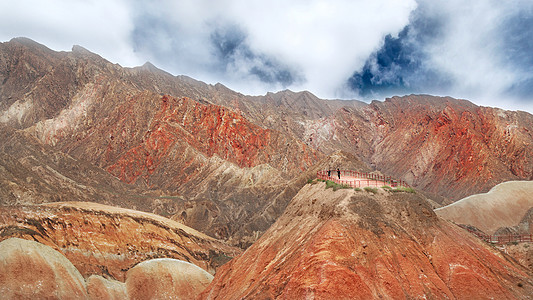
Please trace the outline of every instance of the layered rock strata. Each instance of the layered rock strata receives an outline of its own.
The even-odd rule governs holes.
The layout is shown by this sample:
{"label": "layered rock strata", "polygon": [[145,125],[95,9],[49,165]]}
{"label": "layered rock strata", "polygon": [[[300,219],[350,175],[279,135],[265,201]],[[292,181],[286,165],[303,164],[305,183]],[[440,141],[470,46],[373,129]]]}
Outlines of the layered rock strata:
{"label": "layered rock strata", "polygon": [[0,207],[0,240],[15,237],[36,241],[49,246],[63,253],[84,276],[101,275],[124,282],[126,271],[140,262],[155,258],[174,258],[193,263],[209,272],[214,273],[216,268],[226,262],[241,251],[223,243],[184,225],[157,215],[91,203],[67,202],[69,203],[54,203],[38,206]]}

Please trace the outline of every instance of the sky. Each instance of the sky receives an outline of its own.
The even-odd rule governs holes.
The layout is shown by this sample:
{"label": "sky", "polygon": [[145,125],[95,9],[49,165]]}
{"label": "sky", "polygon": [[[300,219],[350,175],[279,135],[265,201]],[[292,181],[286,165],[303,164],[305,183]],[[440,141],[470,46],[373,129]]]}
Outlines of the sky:
{"label": "sky", "polygon": [[0,41],[4,42],[16,37],[27,37],[58,51],[70,51],[73,45],[80,45],[112,62],[128,67],[141,65],[148,61],[173,75],[186,75],[211,84],[219,82],[243,94],[257,95],[288,89],[295,91],[308,90],[321,98],[336,99],[382,100],[393,95],[428,94],[467,99],[479,105],[533,112],[533,1],[529,0],[372,0],[288,0],[220,0],[216,1],[198,0],[1,0],[0,5]]}

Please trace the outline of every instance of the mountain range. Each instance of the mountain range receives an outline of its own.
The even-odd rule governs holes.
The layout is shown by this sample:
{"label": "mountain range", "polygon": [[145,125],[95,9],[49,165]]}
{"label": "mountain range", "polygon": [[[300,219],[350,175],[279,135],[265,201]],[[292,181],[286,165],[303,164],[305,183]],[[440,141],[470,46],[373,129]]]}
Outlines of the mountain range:
{"label": "mountain range", "polygon": [[[147,63],[141,67],[125,68],[111,63],[79,46],[74,46],[71,52],[56,52],[29,39],[17,38],[0,45],[0,122],[5,142],[1,144],[3,162],[2,203],[27,203],[66,200],[88,200],[93,193],[95,201],[138,209],[173,217],[215,237],[246,245],[273,223],[306,180],[313,177],[317,166],[380,172],[405,181],[427,194],[438,203],[446,204],[475,193],[486,192],[496,184],[510,180],[531,179],[533,175],[532,140],[533,117],[530,113],[477,106],[469,101],[423,95],[396,97],[367,104],[358,101],[322,100],[307,92],[284,91],[263,96],[247,96],[230,90],[220,84],[209,85],[184,76],[173,76]],[[71,191],[56,192],[50,183],[59,181]],[[331,156],[339,151],[344,160],[337,161]],[[51,196],[36,199],[30,195],[43,194]],[[20,144],[24,145],[26,153],[21,153]]]}
{"label": "mountain range", "polygon": [[[533,181],[533,114],[478,106],[466,100],[426,95],[397,96],[381,101],[334,100],[320,99],[309,92],[281,91],[260,96],[243,95],[220,84],[209,85],[186,76],[174,76],[148,63],[129,69],[113,63],[77,45],[68,52],[58,52],[24,37],[0,44],[0,240],[24,239],[36,241],[62,253],[84,277],[99,276],[124,282],[133,266],[149,259],[173,258],[192,263],[216,276],[199,298],[299,297],[338,298],[475,298],[479,290],[490,290],[489,296],[519,298],[532,292],[531,270],[510,256],[486,244],[450,222],[465,223],[489,234],[501,227],[510,228],[528,220],[530,205],[520,200],[512,212],[494,213],[512,201],[489,200],[487,212],[505,221],[487,225],[486,218],[471,219],[462,211],[479,212],[467,197],[486,192],[506,181]],[[337,168],[393,177],[409,184],[413,189],[335,190],[315,179],[318,171]],[[506,193],[529,194],[510,188]],[[118,294],[126,293],[121,284]]]}

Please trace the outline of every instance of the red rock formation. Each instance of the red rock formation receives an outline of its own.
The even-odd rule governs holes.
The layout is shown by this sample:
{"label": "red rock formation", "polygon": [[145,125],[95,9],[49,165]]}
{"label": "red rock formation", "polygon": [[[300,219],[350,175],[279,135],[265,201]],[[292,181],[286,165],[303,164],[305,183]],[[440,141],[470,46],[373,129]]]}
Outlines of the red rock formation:
{"label": "red rock formation", "polygon": [[127,275],[126,284],[127,292],[129,299],[193,299],[199,295],[208,285],[212,281],[213,276],[202,269],[192,264],[183,261],[172,259],[155,259],[140,263],[128,271]]}
{"label": "red rock formation", "polygon": [[[118,137],[116,142],[113,135],[107,147],[108,152],[103,155],[110,158],[107,170],[128,183],[136,182],[137,177],[142,176],[152,185],[157,184],[148,178],[155,173],[161,173],[158,169],[163,161],[172,161],[177,164],[181,159],[178,155],[177,148],[191,147],[208,157],[216,156],[236,164],[242,168],[255,166],[267,163],[285,173],[293,174],[306,169],[317,159],[317,154],[310,150],[304,145],[284,137],[277,132],[263,129],[251,123],[238,114],[220,106],[201,104],[186,98],[180,99],[163,96],[158,110],[150,120],[146,133],[138,145],[136,140],[125,140]],[[129,114],[127,106],[136,104],[127,103],[117,109],[121,116],[117,122],[113,116],[114,130],[120,132],[128,132],[127,123],[136,120],[134,115]],[[194,174],[181,172],[181,174],[168,174],[175,180],[174,185],[187,182]],[[287,161],[280,161],[276,153],[285,148],[288,152]],[[121,148],[122,143],[131,144],[116,155],[114,149]],[[192,162],[184,161],[185,169]],[[103,132],[109,131],[104,127]],[[111,158],[117,156],[116,160]]]}
{"label": "red rock formation", "polygon": [[78,271],[66,257],[62,254],[49,247],[36,242],[15,238],[0,241],[0,290],[2,299],[83,299],[87,297],[84,279]]}
{"label": "red rock formation", "polygon": [[37,241],[54,248],[64,254],[85,277],[95,274],[109,276],[123,282],[127,270],[138,263],[153,258],[175,258],[191,262],[212,273],[220,265],[239,252],[239,250],[228,246],[193,229],[168,219],[152,214],[91,203],[68,202],[36,206],[12,207],[0,207],[0,240],[16,237]]}
{"label": "red rock formation", "polygon": [[[359,153],[364,161],[375,166],[384,173],[406,180],[417,188],[456,200],[474,193],[485,192],[495,185],[504,181],[524,179],[529,180],[533,175],[533,158],[527,153],[533,153],[533,115],[523,112],[513,112],[494,108],[478,107],[469,101],[423,95],[413,95],[402,97],[394,97],[382,102],[374,101],[367,108],[346,110],[338,113],[331,129],[334,134],[335,147]],[[328,139],[323,138],[319,143],[323,145],[328,143]]]}
{"label": "red rock formation", "polygon": [[264,235],[241,255],[219,269],[213,281],[200,298],[205,299],[275,298],[294,299],[310,298],[323,299],[422,298],[478,299],[487,298],[522,298],[533,293],[533,282],[528,271],[498,251],[488,246],[465,231],[437,217],[425,199],[418,194],[381,192],[375,195],[351,190],[326,191],[323,183],[305,186],[292,201],[284,213]]}
{"label": "red rock formation", "polygon": [[[396,97],[362,107],[358,102],[324,101],[307,92],[295,93],[288,91],[257,97],[247,97],[219,85],[211,86],[184,76],[175,77],[148,64],[135,69],[123,69],[80,47],[74,47],[71,53],[58,53],[27,39],[15,39],[1,45],[2,59],[0,74],[3,91],[0,106],[0,121],[23,129],[37,124],[36,133],[45,141],[52,144],[60,143],[61,149],[78,158],[85,158],[101,167],[110,167],[125,180],[131,181],[143,174],[153,179],[147,184],[152,187],[176,188],[166,176],[150,174],[164,156],[150,152],[147,158],[127,151],[146,152],[151,145],[144,144],[143,137],[152,135],[150,121],[161,109],[159,94],[165,94],[199,100],[201,109],[191,115],[202,119],[188,124],[192,127],[183,135],[200,153],[225,157],[241,166],[252,166],[266,161],[283,173],[295,174],[321,158],[320,152],[315,154],[300,143],[312,145],[326,154],[341,150],[353,153],[382,172],[408,180],[421,189],[457,200],[469,194],[483,192],[505,180],[530,179],[533,175],[531,154],[533,118],[530,114],[476,106],[467,101],[423,95],[417,96]],[[285,138],[271,138],[272,147],[265,151],[270,159],[261,159],[255,147],[262,146],[249,139],[258,131],[253,130],[247,134],[231,126],[233,119],[221,120],[227,113],[207,103],[215,103],[234,110],[237,115],[266,129],[273,129]],[[207,138],[216,133],[223,136],[220,140],[213,139],[207,144],[197,143],[194,128],[204,132],[202,137]],[[168,140],[169,124],[161,124],[163,137],[152,136],[151,140]],[[117,163],[118,157],[141,159],[136,161]],[[232,143],[231,137],[226,135],[236,133],[236,143]],[[163,153],[169,144],[161,143]],[[182,153],[187,143],[179,147]],[[195,162],[190,169],[199,168]],[[208,130],[202,126],[216,126]],[[177,158],[170,156],[168,163]],[[283,166],[286,157],[289,165]],[[292,147],[284,147],[288,142]]]}
{"label": "red rock formation", "polygon": [[[75,200],[108,204],[152,212],[158,206],[168,205],[170,199],[163,199],[156,195],[142,195],[143,191],[121,181],[104,170],[93,165],[82,159],[76,159],[69,155],[43,144],[37,139],[27,132],[0,125],[0,187],[0,205],[25,205],[51,202]],[[173,210],[171,205],[168,210]]]}

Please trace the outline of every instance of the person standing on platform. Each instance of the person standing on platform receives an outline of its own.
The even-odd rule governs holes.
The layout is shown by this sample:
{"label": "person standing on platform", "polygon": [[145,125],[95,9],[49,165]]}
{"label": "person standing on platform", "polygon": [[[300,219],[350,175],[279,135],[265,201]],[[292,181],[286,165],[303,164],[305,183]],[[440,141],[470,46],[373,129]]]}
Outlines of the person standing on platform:
{"label": "person standing on platform", "polygon": [[337,168],[337,173],[339,181],[341,178],[341,173],[339,168]]}

